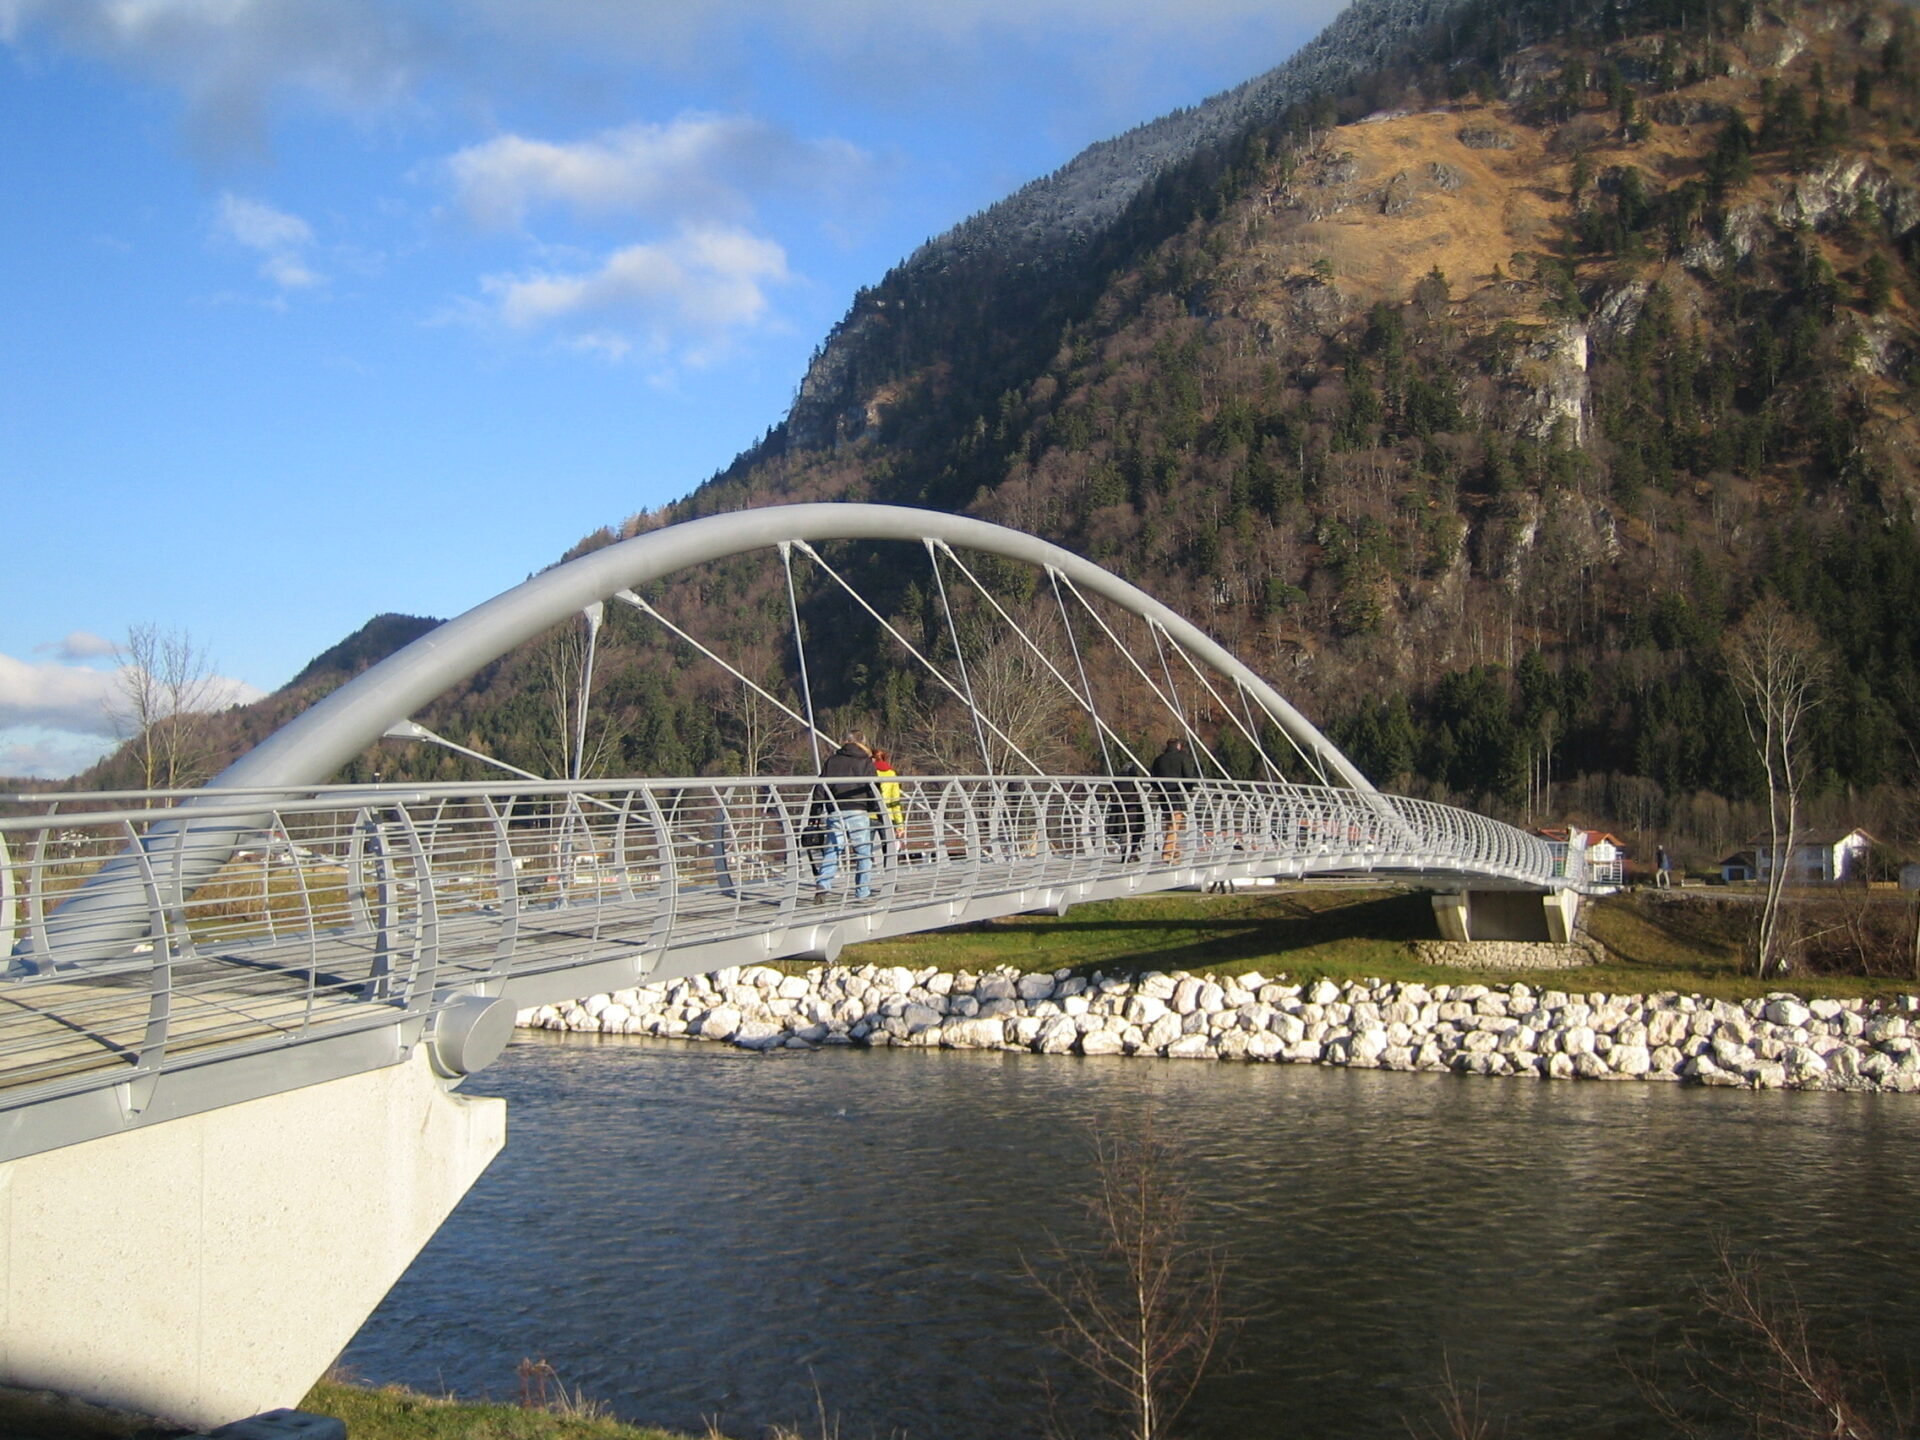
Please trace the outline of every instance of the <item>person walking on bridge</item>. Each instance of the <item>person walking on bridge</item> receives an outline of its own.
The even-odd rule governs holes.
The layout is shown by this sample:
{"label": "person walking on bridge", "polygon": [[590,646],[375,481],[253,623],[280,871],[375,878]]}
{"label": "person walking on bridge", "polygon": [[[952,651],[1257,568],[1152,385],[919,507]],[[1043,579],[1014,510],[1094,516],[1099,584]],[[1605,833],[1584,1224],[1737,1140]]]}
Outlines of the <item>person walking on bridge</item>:
{"label": "person walking on bridge", "polygon": [[1107,788],[1109,793],[1105,821],[1108,846],[1130,865],[1142,854],[1146,829],[1144,781],[1137,766],[1131,762],[1122,762],[1114,771],[1114,778]]}
{"label": "person walking on bridge", "polygon": [[1186,782],[1200,779],[1198,767],[1183,737],[1176,736],[1168,739],[1164,749],[1151,764],[1151,775],[1160,782],[1158,787],[1163,823],[1163,863],[1170,865],[1176,860],[1180,847],[1180,836],[1187,824],[1187,805]]}
{"label": "person walking on bridge", "polygon": [[822,785],[819,803],[824,813],[824,842],[817,871],[817,888],[820,896],[832,893],[843,855],[851,853],[855,880],[854,897],[863,901],[871,896],[872,832],[879,805],[876,770],[870,750],[860,734],[853,734],[822,764],[821,777],[842,782]]}
{"label": "person walking on bridge", "polygon": [[902,850],[906,815],[897,770],[888,752],[883,748],[876,746],[870,751],[875,773],[879,780],[878,793],[888,823],[883,854],[890,865],[897,860]]}

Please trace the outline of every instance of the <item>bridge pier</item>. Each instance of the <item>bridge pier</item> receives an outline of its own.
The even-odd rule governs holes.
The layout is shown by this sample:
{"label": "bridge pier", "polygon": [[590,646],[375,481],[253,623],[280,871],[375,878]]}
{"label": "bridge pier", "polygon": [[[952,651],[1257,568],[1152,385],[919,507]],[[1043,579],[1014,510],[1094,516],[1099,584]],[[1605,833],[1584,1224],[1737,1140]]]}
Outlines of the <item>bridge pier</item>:
{"label": "bridge pier", "polygon": [[1543,893],[1519,890],[1471,890],[1433,893],[1431,901],[1443,940],[1498,940],[1570,943],[1577,924],[1579,896],[1574,890],[1562,889]]}
{"label": "bridge pier", "polygon": [[274,1408],[296,1406],[504,1144],[505,1101],[454,1094],[436,1074],[424,1044],[402,1063],[44,1152],[0,1165],[0,1379],[209,1428]]}

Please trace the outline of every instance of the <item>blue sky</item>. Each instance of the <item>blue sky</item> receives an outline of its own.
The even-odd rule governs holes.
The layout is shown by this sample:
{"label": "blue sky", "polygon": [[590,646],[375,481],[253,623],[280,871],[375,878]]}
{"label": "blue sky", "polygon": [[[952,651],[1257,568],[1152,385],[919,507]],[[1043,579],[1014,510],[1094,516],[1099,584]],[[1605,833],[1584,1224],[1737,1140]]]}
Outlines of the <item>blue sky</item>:
{"label": "blue sky", "polygon": [[1102,138],[1228,87],[1281,61],[1332,18],[1337,0],[166,0],[0,0],[0,275],[9,297],[0,324],[0,774],[69,775],[111,745],[112,645],[138,624],[188,633],[241,695],[278,687],[313,656],[382,610],[450,616],[523,579],[594,528],[683,495],[782,417],[812,351],[853,297],[923,241]]}

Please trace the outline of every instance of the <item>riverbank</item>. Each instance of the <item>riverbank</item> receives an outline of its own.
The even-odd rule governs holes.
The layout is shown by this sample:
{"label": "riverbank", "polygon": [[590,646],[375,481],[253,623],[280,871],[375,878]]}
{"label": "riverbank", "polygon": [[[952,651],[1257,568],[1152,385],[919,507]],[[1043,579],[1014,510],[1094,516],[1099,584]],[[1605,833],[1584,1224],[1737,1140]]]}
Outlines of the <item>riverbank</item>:
{"label": "riverbank", "polygon": [[1450,984],[1371,979],[1298,983],[1253,971],[1217,976],[1152,971],[1141,975],[944,971],[934,967],[833,966],[791,973],[757,965],[657,986],[644,986],[522,1012],[522,1026],[564,1031],[710,1041],[756,1051],[854,1045],[1033,1051],[1037,1053],[1308,1064],[1566,1079],[1644,1079],[1760,1089],[1830,1089],[1920,1092],[1920,997],[1804,999],[1784,992],[1737,1001],[1674,992],[1622,995],[1513,984]]}
{"label": "riverbank", "polygon": [[[324,1378],[296,1407],[304,1412],[337,1418],[346,1424],[350,1440],[694,1440],[677,1432],[629,1425],[608,1417],[600,1406],[578,1399],[535,1408],[434,1396],[397,1386],[368,1387]],[[0,1436],[8,1440],[191,1440],[191,1431],[181,1426],[47,1392],[0,1386]],[[725,1440],[715,1430],[699,1440]]]}
{"label": "riverbank", "polygon": [[[530,1408],[508,1404],[468,1401],[430,1395],[397,1386],[370,1387],[323,1379],[301,1403],[301,1410],[342,1419],[352,1440],[691,1440],[675,1432],[629,1425],[608,1417],[590,1402],[577,1402],[571,1407]],[[723,1440],[716,1431],[703,1440]]]}
{"label": "riverbank", "polygon": [[[1181,892],[1075,905],[1066,916],[1024,915],[956,926],[942,931],[849,945],[840,962],[983,973],[996,971],[1134,974],[1183,971],[1224,977],[1250,970],[1285,971],[1298,983],[1371,977],[1404,982],[1458,983],[1464,978],[1452,955],[1434,956],[1438,932],[1429,894],[1400,887],[1316,882],[1257,888],[1233,894]],[[1643,892],[1592,899],[1582,909],[1582,945],[1578,973],[1549,977],[1561,988],[1641,995],[1674,992],[1736,1001],[1763,997],[1782,983],[1757,981],[1748,971],[1744,942],[1753,907],[1713,893]],[[1825,975],[1791,981],[1834,998],[1883,996],[1902,982]],[[1489,984],[1539,980],[1537,968],[1501,965],[1501,945],[1476,944],[1472,978]]]}

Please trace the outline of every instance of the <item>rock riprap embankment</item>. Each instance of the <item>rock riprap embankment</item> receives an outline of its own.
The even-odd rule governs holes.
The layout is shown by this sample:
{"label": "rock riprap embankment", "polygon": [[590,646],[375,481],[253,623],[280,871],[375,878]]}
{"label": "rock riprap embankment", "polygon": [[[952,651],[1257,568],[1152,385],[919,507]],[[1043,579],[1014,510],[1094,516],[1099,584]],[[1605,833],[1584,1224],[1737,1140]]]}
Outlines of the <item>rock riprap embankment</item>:
{"label": "rock riprap embankment", "polygon": [[1135,977],[828,966],[793,975],[755,966],[523,1011],[521,1025],[560,1030],[711,1040],[755,1050],[851,1045],[1030,1050],[1041,1053],[1264,1061],[1555,1078],[1676,1080],[1751,1088],[1920,1090],[1920,1001],[1806,1000],[1784,993],[1738,1003],[1677,994],[1613,995],[1511,986],[1320,980],[1304,986],[1251,973],[1229,977],[1152,973]]}

